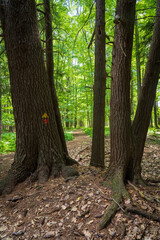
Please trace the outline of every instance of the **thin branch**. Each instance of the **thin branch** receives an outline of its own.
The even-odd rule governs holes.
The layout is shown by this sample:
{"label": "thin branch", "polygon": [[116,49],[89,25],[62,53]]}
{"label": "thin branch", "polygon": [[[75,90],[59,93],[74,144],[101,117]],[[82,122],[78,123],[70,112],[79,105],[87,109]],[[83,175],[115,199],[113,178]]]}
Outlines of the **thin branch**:
{"label": "thin branch", "polygon": [[138,18],[136,19],[139,20],[149,18],[155,18],[160,17],[160,16],[144,16],[146,17]]}
{"label": "thin branch", "polygon": [[39,3],[41,4],[37,4],[36,7],[44,5],[43,3]]}
{"label": "thin branch", "polygon": [[4,38],[2,38],[0,42],[0,44],[3,42]]}
{"label": "thin branch", "polygon": [[75,45],[78,35],[83,28],[86,24],[91,14],[93,7],[95,3],[95,1],[94,1],[90,9],[89,14],[87,18],[82,26],[78,31],[75,38],[74,43],[74,48],[75,46]]}
{"label": "thin branch", "polygon": [[4,49],[0,54],[0,57],[5,51]]}
{"label": "thin branch", "polygon": [[95,33],[95,28],[91,38],[90,42],[88,46],[88,50],[92,44],[92,43],[94,39]]}
{"label": "thin branch", "polygon": [[156,7],[148,7],[150,8],[139,9],[135,10],[137,11],[135,12],[148,10],[152,9],[156,9]]}
{"label": "thin branch", "polygon": [[45,15],[45,12],[39,9],[37,9],[37,11]]}

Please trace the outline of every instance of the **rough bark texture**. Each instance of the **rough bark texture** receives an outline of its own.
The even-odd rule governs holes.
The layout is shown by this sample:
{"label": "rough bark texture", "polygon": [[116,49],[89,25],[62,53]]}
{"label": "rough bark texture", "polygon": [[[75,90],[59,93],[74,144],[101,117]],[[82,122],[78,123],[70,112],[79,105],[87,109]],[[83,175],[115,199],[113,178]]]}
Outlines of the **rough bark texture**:
{"label": "rough bark texture", "polygon": [[133,141],[133,149],[132,154],[134,165],[133,172],[134,170],[133,176],[134,174],[134,181],[138,183],[141,183],[141,162],[143,154],[144,146],[149,125],[150,122],[152,109],[156,93],[156,90],[158,82],[160,70],[160,33],[159,35],[160,29],[160,1],[158,0],[157,1],[157,9],[156,13],[155,24],[153,34],[148,60],[146,66],[146,68],[140,95],[136,112],[132,127]]}
{"label": "rough bark texture", "polygon": [[[0,14],[4,35],[5,43],[9,66],[11,87],[12,99],[16,129],[16,149],[14,161],[7,176],[0,184],[0,194],[4,192],[10,192],[17,183],[22,181],[36,170],[37,170],[39,180],[42,182],[46,181],[50,175],[58,176],[65,161],[62,144],[57,125],[56,116],[52,99],[52,95],[44,62],[36,14],[36,9],[35,2],[31,0],[28,0],[24,2],[17,0],[13,1],[9,0],[3,6],[3,11],[2,8]],[[42,118],[42,117],[45,112],[49,117],[49,122],[45,123]]]}
{"label": "rough bark texture", "polygon": [[99,225],[99,229],[101,229],[108,225],[111,219],[115,214],[119,205],[123,198],[128,198],[129,196],[125,188],[125,181],[128,176],[127,172],[128,168],[131,151],[131,131],[130,108],[130,91],[131,69],[131,60],[133,40],[134,21],[135,15],[135,8],[136,0],[129,1],[127,0],[118,0],[116,9],[115,28],[114,43],[112,55],[112,69],[111,92],[111,101],[110,124],[111,146],[111,158],[109,168],[107,172],[106,180],[104,184],[106,186],[110,186],[113,192],[113,202],[107,209],[102,220]]}
{"label": "rough bark texture", "polygon": [[64,153],[66,156],[66,162],[68,162],[67,159],[68,153],[64,135],[64,132],[62,126],[60,114],[58,103],[58,100],[55,88],[54,77],[54,70],[53,51],[53,45],[52,28],[52,24],[50,8],[50,1],[48,0],[44,0],[45,19],[46,40],[46,60],[47,70],[51,92],[52,99],[54,107],[56,120],[59,134],[61,141]]}
{"label": "rough bark texture", "polygon": [[129,161],[131,146],[131,132],[130,109],[130,91],[131,69],[131,60],[133,40],[134,21],[135,15],[135,0],[130,1],[126,0],[118,0],[117,3],[115,24],[115,28],[114,43],[112,55],[112,68],[111,91],[111,101],[110,108],[111,106],[110,119],[110,125],[111,147],[111,159],[108,174],[109,176],[113,176],[116,171],[121,169],[124,175],[123,178],[125,179],[126,175],[126,171]]}
{"label": "rough bark texture", "polygon": [[100,167],[104,167],[104,137],[105,115],[105,90],[106,86],[105,65],[105,0],[100,0],[96,2],[96,17],[95,38],[95,70],[94,91],[94,103],[93,124],[93,129],[92,148],[91,165],[93,166]]}

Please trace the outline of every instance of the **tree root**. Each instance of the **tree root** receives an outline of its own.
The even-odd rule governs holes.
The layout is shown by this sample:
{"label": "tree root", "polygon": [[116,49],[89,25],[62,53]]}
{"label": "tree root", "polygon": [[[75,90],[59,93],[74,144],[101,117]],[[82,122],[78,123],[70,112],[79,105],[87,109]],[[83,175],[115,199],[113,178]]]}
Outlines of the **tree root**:
{"label": "tree root", "polygon": [[75,164],[78,165],[80,164],[75,160],[73,159],[68,155],[65,155],[66,164],[67,166],[71,166]]}
{"label": "tree root", "polygon": [[104,183],[104,186],[110,187],[112,189],[113,193],[113,197],[112,199],[113,201],[110,206],[109,206],[104,214],[102,219],[99,224],[98,229],[101,230],[107,226],[108,226],[111,220],[115,215],[119,207],[124,211],[120,204],[121,204],[122,200],[130,198],[129,194],[126,189],[124,184],[123,177],[123,173],[119,172],[112,177],[112,179],[107,179],[109,180]]}
{"label": "tree root", "polygon": [[126,208],[125,211],[127,214],[129,212],[135,214],[140,215],[148,219],[155,221],[160,222],[160,216],[152,213],[149,213],[141,209],[139,209],[135,207],[131,208]]}
{"label": "tree root", "polygon": [[111,221],[111,220],[115,215],[117,211],[118,207],[119,209],[119,204],[121,203],[122,199],[122,195],[120,194],[118,194],[114,202],[111,203],[110,206],[109,206],[104,214],[102,219],[99,224],[98,229],[101,230],[108,226]]}

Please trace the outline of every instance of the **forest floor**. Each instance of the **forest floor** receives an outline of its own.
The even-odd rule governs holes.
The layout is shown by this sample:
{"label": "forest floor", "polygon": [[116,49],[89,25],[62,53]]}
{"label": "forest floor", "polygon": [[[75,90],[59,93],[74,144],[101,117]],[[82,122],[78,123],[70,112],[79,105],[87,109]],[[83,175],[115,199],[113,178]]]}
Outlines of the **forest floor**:
{"label": "forest floor", "polygon": [[[0,239],[9,240],[53,239],[58,240],[88,240],[97,239],[108,240],[113,239],[132,240],[136,239],[153,240],[160,240],[160,223],[151,220],[138,215],[127,214],[123,211],[123,202],[116,215],[112,220],[109,226],[103,230],[98,231],[98,225],[107,207],[113,201],[111,191],[102,185],[103,181],[104,171],[89,166],[91,154],[91,139],[80,131],[74,131],[75,139],[67,143],[70,156],[78,161],[80,165],[75,168],[79,170],[80,176],[74,179],[66,181],[61,177],[57,179],[50,178],[45,184],[31,183],[29,178],[23,183],[19,184],[11,194],[0,197]],[[157,213],[160,217],[160,185],[158,182],[156,187],[146,187],[138,186],[138,188],[132,185],[128,184],[127,189],[131,195],[134,205],[150,213]],[[142,166],[144,179],[149,180],[160,180],[160,154],[159,145],[154,137],[149,137],[146,143]],[[14,152],[6,155],[0,155],[0,179],[4,176],[9,168],[13,160]],[[109,164],[110,152],[109,146],[110,142],[108,138],[105,139],[105,154],[106,168]]]}

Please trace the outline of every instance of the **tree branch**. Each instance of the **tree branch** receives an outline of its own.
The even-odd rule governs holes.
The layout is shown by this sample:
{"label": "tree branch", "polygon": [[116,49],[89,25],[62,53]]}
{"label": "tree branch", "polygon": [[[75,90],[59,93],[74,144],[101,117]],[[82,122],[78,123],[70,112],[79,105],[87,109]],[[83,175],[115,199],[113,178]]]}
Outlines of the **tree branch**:
{"label": "tree branch", "polygon": [[94,1],[90,9],[89,14],[87,18],[82,26],[78,31],[75,38],[74,42],[74,46],[75,48],[75,44],[79,33],[83,28],[86,24],[91,14],[93,7],[95,3],[95,1]]}

